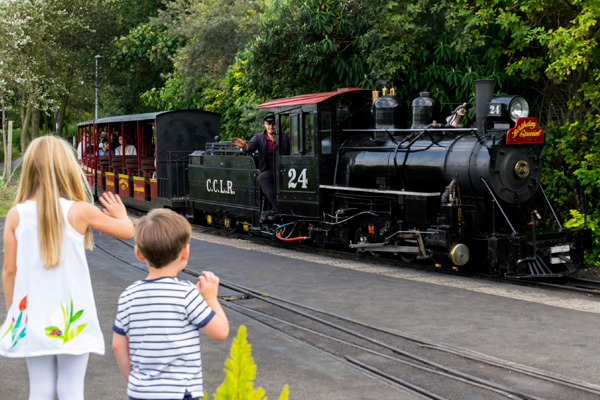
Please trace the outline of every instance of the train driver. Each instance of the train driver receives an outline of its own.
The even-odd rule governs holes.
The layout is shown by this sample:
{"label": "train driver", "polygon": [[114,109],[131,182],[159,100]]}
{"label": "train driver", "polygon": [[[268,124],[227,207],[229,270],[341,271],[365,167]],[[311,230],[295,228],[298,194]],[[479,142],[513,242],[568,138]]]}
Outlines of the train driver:
{"label": "train driver", "polygon": [[[269,114],[264,119],[265,130],[255,134],[249,142],[242,138],[232,137],[232,144],[239,147],[246,153],[252,153],[258,150],[259,158],[259,167],[260,173],[257,179],[258,183],[266,197],[272,206],[272,210],[265,212],[261,215],[261,222],[263,222],[269,217],[277,214],[277,209],[275,189],[275,162],[276,140],[275,132],[276,130],[274,114]],[[288,132],[280,132],[281,141],[279,151],[280,155],[290,155],[290,137]]]}

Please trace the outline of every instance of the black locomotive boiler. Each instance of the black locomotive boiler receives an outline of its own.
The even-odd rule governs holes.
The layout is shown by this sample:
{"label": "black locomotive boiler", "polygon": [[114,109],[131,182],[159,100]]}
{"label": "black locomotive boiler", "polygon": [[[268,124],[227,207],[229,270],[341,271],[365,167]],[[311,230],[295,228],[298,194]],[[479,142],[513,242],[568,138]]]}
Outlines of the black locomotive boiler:
{"label": "black locomotive boiler", "polygon": [[268,205],[257,184],[257,154],[244,154],[229,142],[206,143],[206,149],[189,154],[189,192],[186,214],[197,221],[256,234],[266,234],[282,240],[310,240],[320,246],[339,245],[374,254],[387,253],[405,260],[428,259],[438,264],[522,277],[558,276],[581,267],[584,262],[584,251],[592,245],[588,228],[577,231],[565,230],[556,219],[558,230],[539,229],[537,222],[542,216],[530,207],[534,196],[546,197],[540,184],[544,135],[535,118],[529,117],[527,101],[519,96],[494,96],[494,82],[490,80],[475,81],[476,97],[476,124],[463,128],[467,104],[460,105],[442,124],[439,102],[425,91],[412,104],[412,126],[405,126],[408,119],[403,102],[392,94],[377,98],[377,92],[355,88],[273,100],[257,107],[261,110],[275,113],[277,131],[290,130],[291,155],[276,154],[276,186],[279,220],[261,223],[260,215]]}

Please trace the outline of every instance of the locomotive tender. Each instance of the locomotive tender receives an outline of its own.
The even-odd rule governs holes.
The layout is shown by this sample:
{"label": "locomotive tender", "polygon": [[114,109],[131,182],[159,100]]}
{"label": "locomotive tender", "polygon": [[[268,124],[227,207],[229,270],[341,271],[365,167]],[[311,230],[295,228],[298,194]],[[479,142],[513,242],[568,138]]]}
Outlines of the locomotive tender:
{"label": "locomotive tender", "polygon": [[[245,154],[229,142],[208,142],[201,128],[181,150],[189,163],[185,172],[171,166],[169,152],[160,160],[169,176],[158,174],[158,179],[177,179],[185,194],[174,201],[172,193],[160,204],[148,197],[154,206],[167,206],[179,210],[193,220],[253,234],[266,234],[281,240],[310,240],[320,246],[343,245],[360,252],[392,254],[407,262],[417,259],[428,259],[437,264],[521,277],[551,277],[574,271],[584,264],[584,250],[591,248],[591,234],[587,228],[577,231],[563,230],[540,186],[544,135],[535,118],[529,117],[527,101],[519,96],[494,96],[494,81],[476,80],[476,123],[470,128],[462,128],[467,104],[460,106],[441,124],[440,103],[425,91],[412,104],[412,127],[404,126],[408,119],[401,101],[392,94],[378,97],[378,92],[356,88],[272,100],[259,106],[260,110],[275,113],[277,133],[289,129],[291,155],[276,154],[276,189],[279,220],[260,222],[260,215],[268,205],[257,184],[257,154]],[[543,196],[556,220],[558,230],[541,230],[536,224],[541,215],[528,207],[534,195]],[[206,140],[205,149],[188,147]],[[156,148],[162,148],[157,124]],[[128,205],[146,208],[134,202]]]}

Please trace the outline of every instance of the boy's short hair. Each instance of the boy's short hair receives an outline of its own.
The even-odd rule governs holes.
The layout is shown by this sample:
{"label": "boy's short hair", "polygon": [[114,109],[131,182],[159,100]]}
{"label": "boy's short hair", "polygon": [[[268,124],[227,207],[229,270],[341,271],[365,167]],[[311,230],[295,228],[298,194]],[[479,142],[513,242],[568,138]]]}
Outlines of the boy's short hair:
{"label": "boy's short hair", "polygon": [[191,231],[191,227],[188,221],[182,216],[169,209],[154,209],[144,216],[140,220],[135,228],[134,238],[139,250],[150,265],[155,268],[160,268],[166,266],[176,259],[185,246],[190,243]]}

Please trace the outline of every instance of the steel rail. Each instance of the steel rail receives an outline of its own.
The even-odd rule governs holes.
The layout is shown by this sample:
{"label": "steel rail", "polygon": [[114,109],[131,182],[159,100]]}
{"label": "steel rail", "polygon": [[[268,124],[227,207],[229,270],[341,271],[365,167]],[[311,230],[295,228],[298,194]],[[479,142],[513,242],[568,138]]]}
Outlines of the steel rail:
{"label": "steel rail", "polygon": [[[302,326],[273,316],[251,308],[242,305],[238,303],[225,303],[224,306],[233,309],[237,307],[271,319],[276,321],[310,333],[369,353],[384,358],[407,365],[411,367],[459,381],[470,385],[478,387],[498,393],[512,399],[534,399],[543,400],[532,396],[520,397],[498,388],[496,384],[490,381],[482,380],[484,382],[475,382],[466,378],[454,375],[450,373],[433,368],[430,368],[388,355],[345,340],[334,337]],[[281,330],[263,321],[259,321],[261,322],[281,332]],[[424,364],[421,360],[414,360]],[[247,314],[241,313],[247,316]]]}

